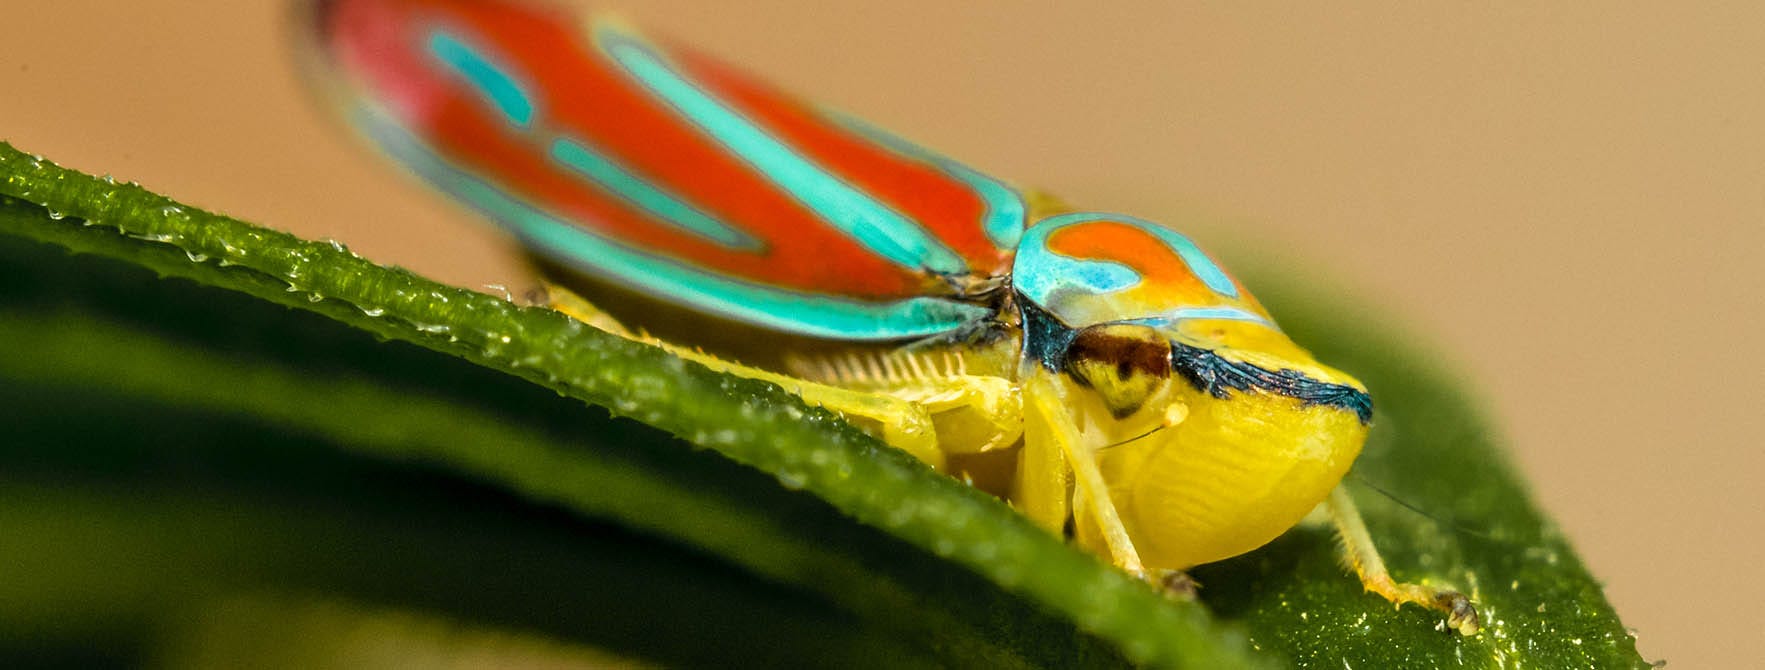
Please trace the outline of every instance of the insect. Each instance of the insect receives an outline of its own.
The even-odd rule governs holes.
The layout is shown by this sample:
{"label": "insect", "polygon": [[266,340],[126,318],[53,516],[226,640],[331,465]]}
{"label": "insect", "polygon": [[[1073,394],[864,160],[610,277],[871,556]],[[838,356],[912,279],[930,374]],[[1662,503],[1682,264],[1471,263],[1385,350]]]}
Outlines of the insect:
{"label": "insect", "polygon": [[663,347],[717,369],[775,382],[862,425],[928,464],[1005,497],[1032,520],[1152,582],[1262,546],[1324,504],[1344,538],[1345,556],[1366,587],[1391,601],[1439,609],[1465,635],[1480,627],[1474,607],[1456,590],[1393,582],[1340,482],[1363,446],[1373,411],[1368,391],[1355,378],[1323,364],[1288,338],[1248,290],[1181,232],[1132,216],[1074,209],[1047,195],[1014,187],[840,113],[805,103],[689,48],[651,38],[614,19],[590,19],[523,2],[448,0],[325,0],[313,4],[312,43],[320,82],[352,122],[397,161],[516,234],[555,285],[554,306],[606,330]]}

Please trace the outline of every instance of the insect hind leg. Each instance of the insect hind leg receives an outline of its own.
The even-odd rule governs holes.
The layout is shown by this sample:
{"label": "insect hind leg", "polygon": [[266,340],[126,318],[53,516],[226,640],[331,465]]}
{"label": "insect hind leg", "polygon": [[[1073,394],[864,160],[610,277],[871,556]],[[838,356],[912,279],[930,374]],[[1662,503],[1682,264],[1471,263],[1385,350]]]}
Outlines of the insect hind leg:
{"label": "insect hind leg", "polygon": [[720,372],[773,383],[802,398],[805,402],[875,425],[877,434],[883,441],[912,455],[936,469],[943,470],[947,461],[930,414],[924,405],[882,393],[850,389],[800,378],[734,362],[695,349],[677,345],[626,327],[616,319],[577,294],[561,286],[547,284],[548,300],[553,308],[603,331],[641,343],[657,347]]}

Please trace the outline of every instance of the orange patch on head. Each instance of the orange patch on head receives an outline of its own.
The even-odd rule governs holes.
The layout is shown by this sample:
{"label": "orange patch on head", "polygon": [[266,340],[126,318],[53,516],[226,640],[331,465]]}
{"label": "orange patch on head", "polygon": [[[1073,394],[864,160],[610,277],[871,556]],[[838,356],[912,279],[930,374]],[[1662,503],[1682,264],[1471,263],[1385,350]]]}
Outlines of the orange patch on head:
{"label": "orange patch on head", "polygon": [[1162,240],[1139,227],[1119,222],[1100,220],[1068,226],[1052,232],[1045,243],[1048,249],[1059,254],[1075,258],[1117,262],[1138,272],[1145,283],[1165,287],[1176,285],[1194,285],[1206,290],[1203,282],[1193,274],[1181,257]]}

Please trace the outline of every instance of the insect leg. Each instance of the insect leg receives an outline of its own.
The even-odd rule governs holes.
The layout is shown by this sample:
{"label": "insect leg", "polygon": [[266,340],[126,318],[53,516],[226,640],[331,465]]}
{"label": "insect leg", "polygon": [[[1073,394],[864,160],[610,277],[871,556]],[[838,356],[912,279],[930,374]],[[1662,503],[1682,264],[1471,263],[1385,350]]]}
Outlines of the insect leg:
{"label": "insect leg", "polygon": [[963,363],[969,352],[940,352],[932,354],[909,352],[854,352],[839,355],[810,358],[787,358],[787,370],[798,378],[841,388],[893,397],[922,406],[933,420],[940,449],[948,455],[975,454],[1007,448],[1016,444],[1023,433],[1022,402],[1014,381],[995,375],[969,374]]}
{"label": "insect leg", "polygon": [[1328,510],[1341,538],[1344,559],[1356,572],[1365,588],[1395,604],[1412,603],[1443,612],[1448,616],[1447,624],[1465,635],[1473,635],[1480,629],[1480,618],[1468,598],[1456,590],[1393,581],[1375,547],[1358,510],[1345,487],[1339,483],[1327,499]]}
{"label": "insect leg", "polygon": [[804,401],[845,415],[871,421],[880,424],[880,438],[892,446],[904,450],[935,468],[943,471],[946,461],[945,454],[940,448],[930,414],[919,404],[884,394],[843,388],[773,372],[741,364],[629,330],[587,300],[561,287],[548,285],[551,307],[606,332],[666,350],[673,354],[721,372],[774,383],[801,397]]}
{"label": "insect leg", "polygon": [[971,454],[1005,448],[1017,443],[1023,432],[1023,410],[1021,400],[1012,382],[1003,378],[978,375],[961,375],[926,380],[890,394],[918,402],[930,413],[937,428],[939,441],[944,451],[953,454]]}
{"label": "insect leg", "polygon": [[1072,475],[1076,500],[1078,513],[1089,515],[1101,534],[1115,565],[1143,579],[1148,575],[1144,566],[1109,495],[1107,487],[1094,455],[1084,443],[1081,434],[1052,379],[1044,374],[1036,374],[1026,386],[1027,417],[1034,417],[1035,425],[1026,427],[1024,459],[1035,461],[1052,457],[1064,460]]}

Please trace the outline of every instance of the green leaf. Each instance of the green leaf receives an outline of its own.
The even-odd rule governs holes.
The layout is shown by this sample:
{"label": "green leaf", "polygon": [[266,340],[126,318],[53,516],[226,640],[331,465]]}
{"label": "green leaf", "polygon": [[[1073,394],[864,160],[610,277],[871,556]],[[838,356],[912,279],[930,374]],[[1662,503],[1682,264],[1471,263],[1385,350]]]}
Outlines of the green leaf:
{"label": "green leaf", "polygon": [[720,375],[560,316],[374,265],[333,244],[304,241],[61,168],[0,144],[0,325],[0,412],[18,437],[0,451],[0,524],[15,541],[0,544],[0,657],[127,661],[198,658],[190,640],[213,640],[214,613],[244,602],[323,602],[395,621],[443,621],[467,631],[513,631],[667,664],[712,665],[732,659],[767,665],[1046,667],[1260,667],[1286,660],[1319,667],[1640,666],[1616,617],[1563,539],[1537,515],[1476,417],[1437,371],[1397,358],[1388,337],[1356,332],[1304,295],[1266,295],[1286,323],[1325,358],[1365,378],[1383,404],[1359,474],[1450,525],[1361,492],[1369,524],[1398,578],[1446,578],[1472,590],[1490,625],[1471,640],[1434,630],[1432,613],[1390,609],[1337,567],[1326,532],[1300,527],[1264,550],[1198,571],[1207,606],[1169,600],[1029,524],[1003,504],[947,478],[770,385]]}

